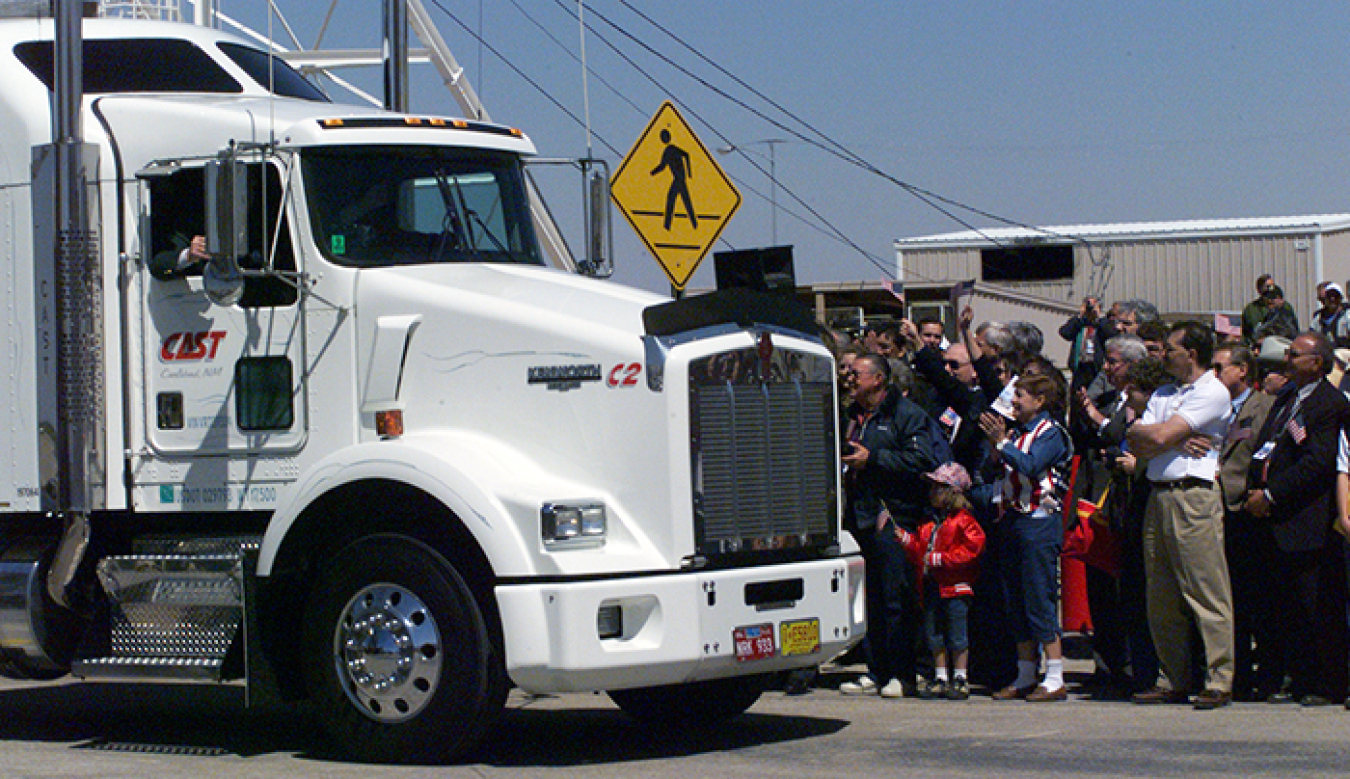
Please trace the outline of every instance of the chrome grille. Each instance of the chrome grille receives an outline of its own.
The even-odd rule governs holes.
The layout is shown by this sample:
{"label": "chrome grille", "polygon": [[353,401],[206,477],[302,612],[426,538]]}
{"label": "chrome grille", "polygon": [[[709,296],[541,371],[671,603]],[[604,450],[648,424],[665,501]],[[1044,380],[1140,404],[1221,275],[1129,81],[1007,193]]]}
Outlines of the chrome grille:
{"label": "chrome grille", "polygon": [[692,437],[693,493],[698,551],[702,555],[827,546],[836,543],[836,475],[838,464],[833,404],[833,370],[828,358],[774,349],[767,369],[757,348],[705,357],[691,365],[690,393]]}

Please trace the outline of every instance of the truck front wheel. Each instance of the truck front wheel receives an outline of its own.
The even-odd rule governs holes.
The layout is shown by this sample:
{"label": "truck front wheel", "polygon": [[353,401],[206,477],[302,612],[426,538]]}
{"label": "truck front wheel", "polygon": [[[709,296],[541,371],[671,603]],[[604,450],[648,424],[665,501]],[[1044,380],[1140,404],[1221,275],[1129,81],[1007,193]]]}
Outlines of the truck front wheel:
{"label": "truck front wheel", "polygon": [[489,634],[475,599],[456,570],[436,552],[414,540],[395,536],[372,536],[351,544],[324,566],[305,611],[304,658],[308,684],[320,721],[344,752],[367,759],[400,763],[455,760],[473,747],[502,709],[506,689],[504,673],[494,659]]}
{"label": "truck front wheel", "polygon": [[623,711],[641,721],[668,726],[689,728],[715,724],[744,712],[757,701],[766,688],[771,677],[767,674],[702,681],[678,685],[609,691],[608,695]]}

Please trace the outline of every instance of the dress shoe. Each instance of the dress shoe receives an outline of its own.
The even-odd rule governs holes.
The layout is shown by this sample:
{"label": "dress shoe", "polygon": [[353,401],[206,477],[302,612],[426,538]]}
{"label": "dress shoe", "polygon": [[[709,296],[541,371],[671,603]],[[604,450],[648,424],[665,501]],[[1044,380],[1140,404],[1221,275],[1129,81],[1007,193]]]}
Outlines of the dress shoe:
{"label": "dress shoe", "polygon": [[1067,700],[1067,686],[1061,686],[1052,691],[1047,689],[1044,685],[1040,685],[1033,691],[1026,696],[1026,701],[1034,703],[1062,701]]}
{"label": "dress shoe", "polygon": [[1131,695],[1131,702],[1138,704],[1175,704],[1188,702],[1188,694],[1183,691],[1178,691],[1159,687],[1155,687],[1148,690]]}
{"label": "dress shoe", "polygon": [[1311,693],[1303,696],[1298,702],[1305,707],[1318,707],[1331,705],[1332,701],[1328,698],[1321,695]]}
{"label": "dress shoe", "polygon": [[1292,693],[1287,691],[1279,691],[1268,695],[1265,702],[1273,704],[1285,704],[1298,702],[1299,699]]}
{"label": "dress shoe", "polygon": [[1010,685],[992,693],[991,698],[998,701],[1024,699],[1036,689],[1036,686],[1018,687]]}
{"label": "dress shoe", "polygon": [[1210,710],[1220,708],[1228,705],[1231,701],[1231,693],[1221,690],[1209,688],[1204,690],[1197,695],[1194,701],[1194,708],[1200,710]]}

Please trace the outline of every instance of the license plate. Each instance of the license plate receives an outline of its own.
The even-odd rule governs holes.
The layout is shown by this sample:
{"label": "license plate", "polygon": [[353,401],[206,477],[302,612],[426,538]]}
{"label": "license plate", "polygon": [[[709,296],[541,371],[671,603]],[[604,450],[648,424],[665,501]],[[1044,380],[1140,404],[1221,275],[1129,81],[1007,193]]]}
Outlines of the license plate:
{"label": "license plate", "polygon": [[776,653],[773,624],[763,624],[751,626],[738,627],[733,630],[733,635],[736,659],[741,662],[748,662],[773,658]]}
{"label": "license plate", "polygon": [[820,633],[819,620],[815,618],[784,622],[780,624],[781,655],[785,657],[790,656],[814,653],[820,649]]}

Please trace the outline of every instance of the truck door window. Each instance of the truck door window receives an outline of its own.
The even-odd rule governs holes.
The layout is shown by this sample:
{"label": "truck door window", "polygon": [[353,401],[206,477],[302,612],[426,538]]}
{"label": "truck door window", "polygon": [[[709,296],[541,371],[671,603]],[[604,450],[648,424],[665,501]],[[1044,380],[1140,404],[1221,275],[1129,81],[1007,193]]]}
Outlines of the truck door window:
{"label": "truck door window", "polygon": [[[194,236],[204,235],[203,169],[185,168],[171,175],[150,178],[150,254],[152,266],[171,267]],[[278,172],[275,166],[252,162],[249,167],[249,253],[239,261],[244,270],[260,270],[265,267],[264,236],[270,241],[275,235],[274,270],[280,272],[294,272],[296,268],[295,256],[282,201],[282,188]],[[246,276],[244,294],[238,304],[244,308],[293,306],[299,298],[296,286],[285,279],[272,276]],[[189,267],[184,275],[200,275],[201,267]],[[263,196],[262,175],[265,166],[267,173],[266,197]],[[277,231],[277,219],[280,214],[281,226]]]}

